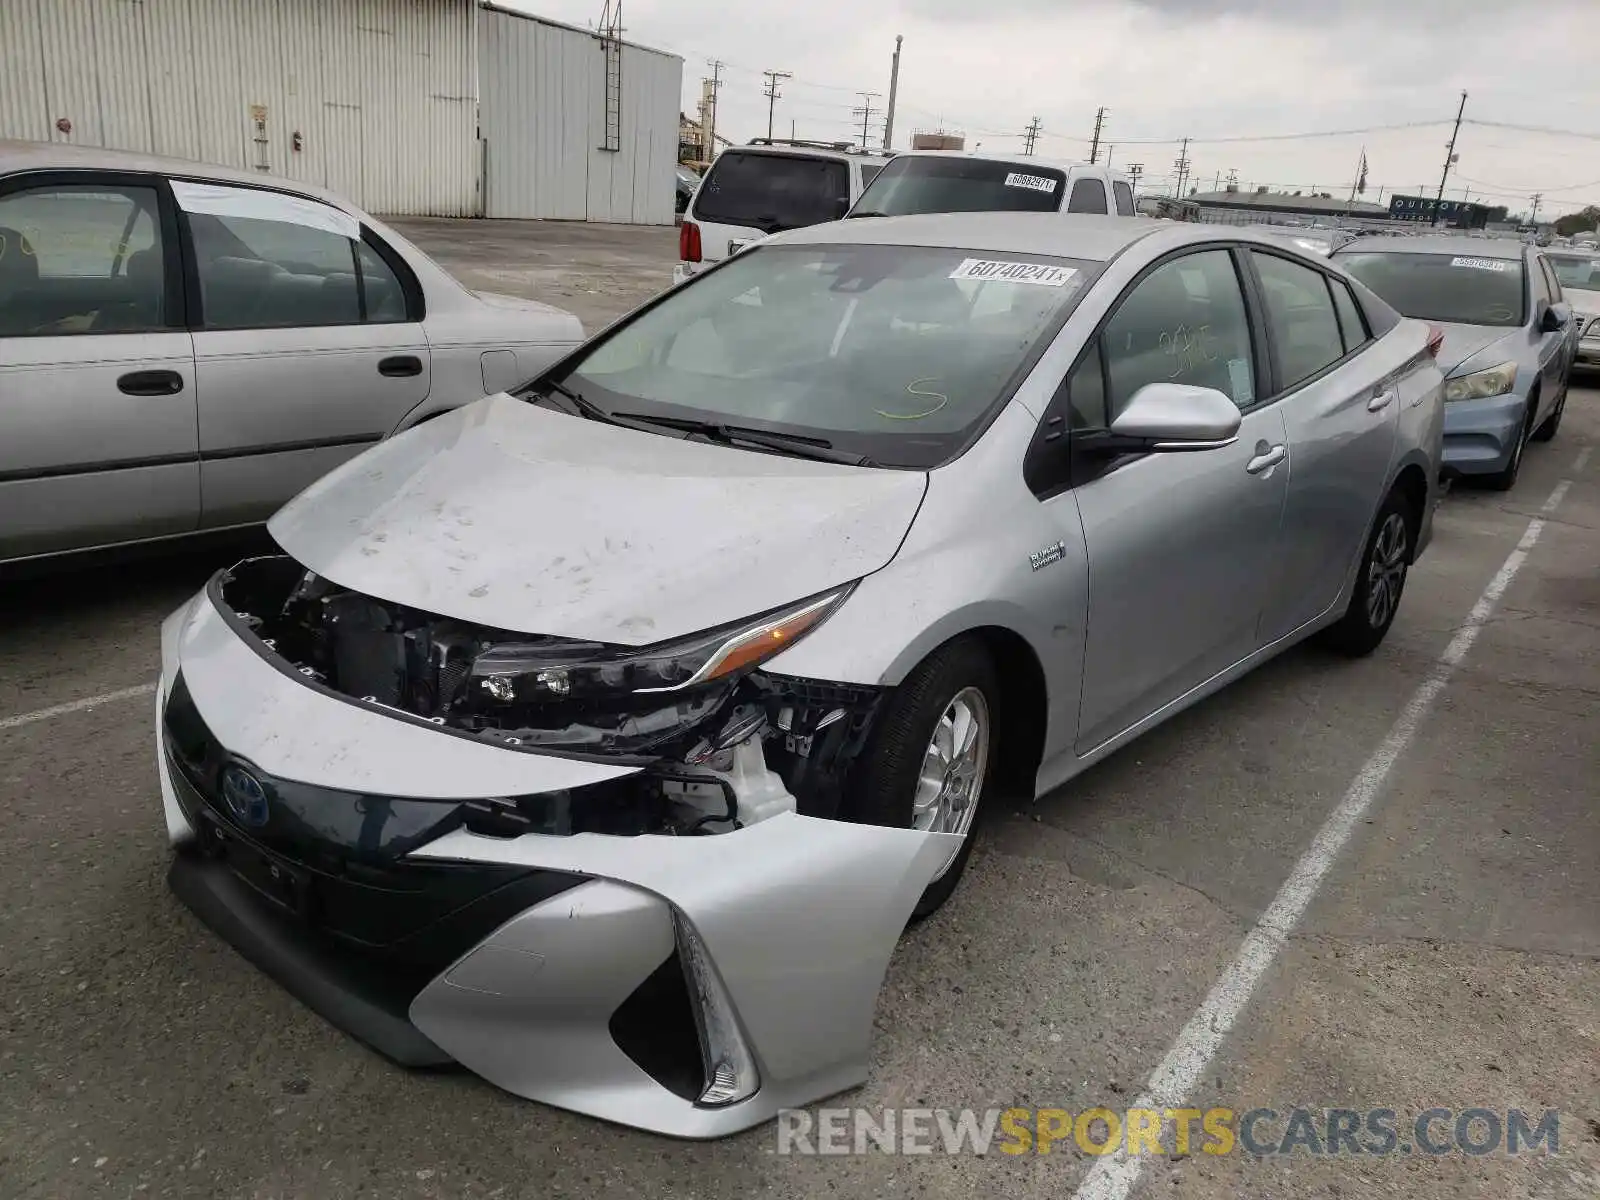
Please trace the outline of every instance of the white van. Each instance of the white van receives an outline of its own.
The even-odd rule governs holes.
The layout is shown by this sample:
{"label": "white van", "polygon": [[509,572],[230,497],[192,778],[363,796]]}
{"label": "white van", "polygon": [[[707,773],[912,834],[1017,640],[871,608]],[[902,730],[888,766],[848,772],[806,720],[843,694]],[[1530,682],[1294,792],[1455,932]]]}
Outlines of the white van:
{"label": "white van", "polygon": [[683,216],[679,232],[680,263],[674,270],[675,285],[738,251],[742,246],[778,232],[841,219],[888,159],[845,144],[758,139],[745,146],[732,147],[719,154],[700,183]]}
{"label": "white van", "polygon": [[943,151],[897,152],[848,212],[849,217],[889,216],[966,211],[1055,211],[1136,216],[1131,179],[1094,163],[1057,163],[1034,157]]}

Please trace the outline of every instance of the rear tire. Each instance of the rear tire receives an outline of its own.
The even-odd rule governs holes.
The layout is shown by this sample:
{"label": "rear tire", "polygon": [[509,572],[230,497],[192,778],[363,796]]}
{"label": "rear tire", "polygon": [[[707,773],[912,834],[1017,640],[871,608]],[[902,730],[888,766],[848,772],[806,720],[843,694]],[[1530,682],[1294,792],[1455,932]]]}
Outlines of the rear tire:
{"label": "rear tire", "polygon": [[1322,632],[1322,642],[1336,652],[1352,658],[1370,654],[1383,642],[1397,613],[1412,555],[1418,520],[1407,497],[1396,489],[1389,494],[1377,515],[1365,546],[1347,611],[1339,621]]}
{"label": "rear tire", "polygon": [[[999,686],[994,664],[984,645],[975,637],[961,637],[938,649],[911,672],[890,698],[861,760],[864,769],[852,785],[845,811],[847,819],[896,828],[934,828],[963,833],[963,842],[924,891],[913,913],[914,921],[933,913],[952,895],[968,861],[993,780],[997,722],[1001,714]],[[942,764],[935,751],[942,740],[951,744],[951,754]]]}

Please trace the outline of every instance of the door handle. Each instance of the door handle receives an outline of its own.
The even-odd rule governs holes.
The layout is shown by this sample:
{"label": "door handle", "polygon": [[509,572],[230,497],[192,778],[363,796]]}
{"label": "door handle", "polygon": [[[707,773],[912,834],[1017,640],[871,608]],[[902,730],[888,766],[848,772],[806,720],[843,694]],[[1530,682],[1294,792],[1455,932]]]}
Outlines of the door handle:
{"label": "door handle", "polygon": [[118,390],[130,396],[155,397],[179,394],[184,388],[184,379],[178,372],[170,370],[146,370],[127,373],[117,379]]}
{"label": "door handle", "polygon": [[1247,472],[1253,474],[1260,474],[1283,462],[1287,455],[1286,445],[1278,444],[1258,454],[1249,460],[1246,465]]}
{"label": "door handle", "polygon": [[381,375],[388,377],[412,377],[422,374],[422,363],[419,357],[412,355],[401,355],[385,358],[378,363],[378,370]]}
{"label": "door handle", "polygon": [[1367,407],[1370,412],[1380,412],[1396,399],[1397,394],[1393,388],[1380,388],[1373,393],[1368,402]]}

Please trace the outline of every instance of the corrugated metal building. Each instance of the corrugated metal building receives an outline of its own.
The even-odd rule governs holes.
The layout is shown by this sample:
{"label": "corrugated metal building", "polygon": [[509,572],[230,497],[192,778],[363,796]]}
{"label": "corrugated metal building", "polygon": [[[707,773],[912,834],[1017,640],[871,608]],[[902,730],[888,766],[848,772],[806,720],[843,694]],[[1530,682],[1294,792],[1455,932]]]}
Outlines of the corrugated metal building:
{"label": "corrugated metal building", "polygon": [[267,171],[331,188],[377,213],[416,215],[493,215],[671,223],[682,63],[678,57],[604,40],[590,32],[481,7],[473,0],[0,0],[0,136],[128,149]]}
{"label": "corrugated metal building", "polygon": [[678,159],[682,58],[626,43],[609,42],[588,31],[485,6],[479,30],[487,216],[530,217],[671,225],[674,214],[674,170]]}

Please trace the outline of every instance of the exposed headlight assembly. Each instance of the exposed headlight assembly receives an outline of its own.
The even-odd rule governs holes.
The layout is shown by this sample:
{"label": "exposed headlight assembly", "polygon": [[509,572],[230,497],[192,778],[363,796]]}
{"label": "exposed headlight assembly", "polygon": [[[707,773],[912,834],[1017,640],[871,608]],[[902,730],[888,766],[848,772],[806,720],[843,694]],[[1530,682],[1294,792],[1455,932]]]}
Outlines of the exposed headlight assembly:
{"label": "exposed headlight assembly", "polygon": [[671,642],[645,647],[624,647],[554,638],[490,645],[474,658],[470,671],[470,688],[476,695],[504,703],[549,702],[590,697],[669,693],[742,675],[783,650],[826,619],[851,592],[853,584],[774,612]]}
{"label": "exposed headlight assembly", "polygon": [[1510,391],[1515,383],[1517,368],[1515,362],[1504,362],[1496,366],[1467,375],[1446,380],[1444,386],[1444,400],[1448,402],[1481,399],[1502,395]]}

